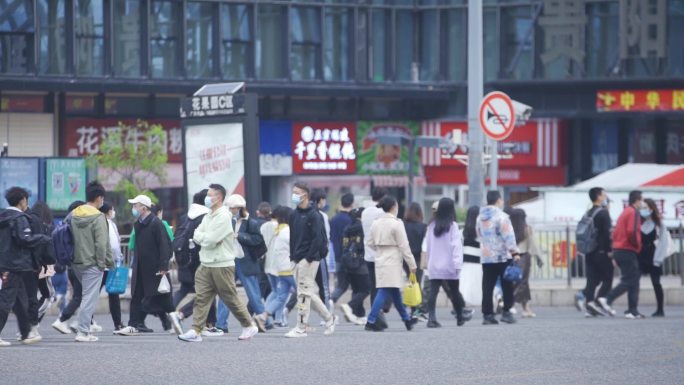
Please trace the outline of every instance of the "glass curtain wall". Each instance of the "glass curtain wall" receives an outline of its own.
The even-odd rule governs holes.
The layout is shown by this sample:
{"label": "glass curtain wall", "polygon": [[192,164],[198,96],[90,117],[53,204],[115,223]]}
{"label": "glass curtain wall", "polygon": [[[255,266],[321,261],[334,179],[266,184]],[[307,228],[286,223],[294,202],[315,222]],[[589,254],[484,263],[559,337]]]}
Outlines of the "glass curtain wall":
{"label": "glass curtain wall", "polygon": [[287,20],[283,17],[287,15],[287,7],[279,5],[258,4],[258,18],[257,25],[258,29],[256,45],[256,71],[259,78],[264,79],[284,79],[288,71],[287,63],[283,60],[286,54],[287,35],[282,32],[286,30]]}
{"label": "glass curtain wall", "polygon": [[112,20],[113,24],[113,68],[115,76],[124,77],[139,77],[141,74],[141,58],[142,20],[141,18],[143,14],[141,1],[135,0],[117,0],[113,2],[113,16]]}
{"label": "glass curtain wall", "polygon": [[172,78],[181,76],[181,67],[179,62],[181,57],[180,50],[182,45],[180,41],[182,20],[181,15],[181,3],[172,1],[152,1],[150,8],[150,56],[151,58],[150,69],[152,77],[157,78]]}
{"label": "glass curtain wall", "polygon": [[238,4],[221,4],[221,56],[223,77],[229,79],[237,80],[251,77],[250,67],[253,61],[252,26],[251,8],[246,5]]}
{"label": "glass curtain wall", "polygon": [[186,10],[186,64],[187,76],[190,78],[208,78],[213,76],[214,67],[213,42],[215,6],[215,3],[205,2],[188,2]]}
{"label": "glass curtain wall", "polygon": [[43,74],[64,74],[67,72],[66,65],[67,52],[66,41],[65,0],[37,0],[37,12],[40,28],[40,34],[37,39],[39,58],[39,72]]}
{"label": "glass curtain wall", "polygon": [[102,0],[74,0],[74,32],[75,40],[74,44],[75,54],[75,70],[78,75],[93,76],[100,76],[104,74],[105,54],[104,8]]}
{"label": "glass curtain wall", "polygon": [[307,7],[292,7],[290,14],[291,36],[290,59],[291,80],[314,80],[319,78],[318,73],[321,49],[321,22],[319,8]]}
{"label": "glass curtain wall", "polygon": [[0,2],[5,7],[0,7],[0,73],[27,73],[33,71],[33,61],[34,29],[33,2],[30,0],[5,0]]}

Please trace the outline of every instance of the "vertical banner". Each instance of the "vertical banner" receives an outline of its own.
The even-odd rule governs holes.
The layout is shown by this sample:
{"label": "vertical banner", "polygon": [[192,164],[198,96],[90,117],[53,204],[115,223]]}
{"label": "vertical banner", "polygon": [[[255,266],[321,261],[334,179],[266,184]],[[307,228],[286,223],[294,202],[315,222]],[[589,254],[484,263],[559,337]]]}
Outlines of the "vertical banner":
{"label": "vertical banner", "polygon": [[186,165],[185,169],[189,203],[192,202],[192,197],[196,192],[206,188],[213,183],[220,184],[225,187],[228,195],[236,193],[245,196],[245,170],[243,136],[243,123],[220,123],[218,124],[192,125],[187,126],[185,132]]}
{"label": "vertical banner", "polygon": [[80,158],[57,158],[55,159],[46,159],[46,202],[53,211],[66,211],[73,201],[86,199],[85,186],[87,181],[86,176],[86,163],[84,159]]}
{"label": "vertical banner", "polygon": [[[383,174],[406,175],[408,172],[409,149],[405,146],[388,145],[379,143],[377,137],[386,135],[414,137],[420,134],[420,125],[416,122],[378,122],[362,121],[357,123],[357,174],[364,175]],[[418,165],[419,158],[417,150],[416,155],[415,164]]]}
{"label": "vertical banner", "polygon": [[0,208],[7,208],[8,204],[4,196],[8,189],[15,186],[24,188],[29,192],[29,205],[31,208],[38,199],[39,195],[39,159],[35,158],[0,158],[0,184],[2,195],[0,198]]}

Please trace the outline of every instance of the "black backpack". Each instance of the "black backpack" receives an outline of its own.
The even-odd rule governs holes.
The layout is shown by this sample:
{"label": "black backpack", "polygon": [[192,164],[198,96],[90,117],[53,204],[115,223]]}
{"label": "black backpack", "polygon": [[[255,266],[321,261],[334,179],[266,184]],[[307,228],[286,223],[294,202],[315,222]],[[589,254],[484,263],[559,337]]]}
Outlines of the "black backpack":
{"label": "black backpack", "polygon": [[340,258],[340,262],[343,267],[348,270],[358,270],[365,262],[364,257],[365,253],[363,229],[360,222],[357,221],[348,226],[345,230],[342,242],[342,254]]}
{"label": "black backpack", "polygon": [[194,257],[195,257],[199,254],[200,246],[196,244],[193,249],[190,249],[189,240],[193,238],[195,231],[202,221],[204,215],[200,215],[200,216],[192,220],[188,218],[183,225],[179,227],[174,235],[174,239],[172,243],[173,251],[177,262],[179,266],[186,266],[190,265]]}

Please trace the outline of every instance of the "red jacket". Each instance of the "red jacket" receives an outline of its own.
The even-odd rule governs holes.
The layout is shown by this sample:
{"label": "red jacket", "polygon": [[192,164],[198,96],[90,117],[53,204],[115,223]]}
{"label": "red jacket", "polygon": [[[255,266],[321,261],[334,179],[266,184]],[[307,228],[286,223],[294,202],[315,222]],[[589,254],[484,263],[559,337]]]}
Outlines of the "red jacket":
{"label": "red jacket", "polygon": [[641,219],[637,210],[631,206],[627,206],[619,217],[615,226],[612,237],[614,250],[627,250],[639,253],[642,247],[641,232]]}

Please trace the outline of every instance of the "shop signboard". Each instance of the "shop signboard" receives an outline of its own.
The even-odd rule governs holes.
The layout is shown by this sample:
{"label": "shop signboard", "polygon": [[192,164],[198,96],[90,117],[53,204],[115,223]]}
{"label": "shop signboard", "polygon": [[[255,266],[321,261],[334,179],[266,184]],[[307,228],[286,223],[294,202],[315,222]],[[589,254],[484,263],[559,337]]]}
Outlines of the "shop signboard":
{"label": "shop signboard", "polygon": [[356,151],[354,143],[356,142],[356,124],[352,122],[295,122],[292,126],[292,148],[293,170],[295,174],[356,174]]}
{"label": "shop signboard", "polygon": [[684,89],[652,89],[650,90],[598,90],[596,96],[596,108],[598,112],[644,112],[667,111],[684,111]]}
{"label": "shop signboard", "polygon": [[[361,175],[376,175],[380,174],[405,175],[408,173],[409,161],[409,150],[407,146],[392,145],[379,143],[378,136],[401,136],[414,137],[420,134],[420,125],[416,122],[405,121],[401,122],[383,122],[361,121],[357,125],[357,173]],[[419,154],[416,152],[416,164],[419,160]]]}

